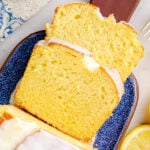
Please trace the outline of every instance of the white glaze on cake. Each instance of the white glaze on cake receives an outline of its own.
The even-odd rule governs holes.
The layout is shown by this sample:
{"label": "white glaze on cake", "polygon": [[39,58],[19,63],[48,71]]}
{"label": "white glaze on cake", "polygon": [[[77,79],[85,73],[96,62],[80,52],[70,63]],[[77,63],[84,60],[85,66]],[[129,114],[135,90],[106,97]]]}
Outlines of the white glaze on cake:
{"label": "white glaze on cake", "polygon": [[16,118],[12,118],[14,119],[4,120],[0,126],[0,150],[15,150],[13,149],[20,150],[62,150],[79,150],[81,149],[64,140],[54,135],[42,130],[34,123],[30,122],[26,122],[22,120]]}
{"label": "white glaze on cake", "polygon": [[19,119],[9,119],[11,120],[7,120],[3,121],[1,125],[0,126],[0,150],[14,150],[19,143],[20,143],[28,136],[39,130],[39,127],[34,123],[25,122]]}
{"label": "white glaze on cake", "polygon": [[27,137],[26,140],[17,147],[17,150],[80,150],[79,148],[59,138],[42,130],[41,131]]}
{"label": "white glaze on cake", "polygon": [[100,66],[95,60],[95,59],[92,58],[94,57],[87,56],[85,55],[83,59],[83,62],[87,68],[91,71],[93,71],[97,70]]}
{"label": "white glaze on cake", "polygon": [[117,87],[119,93],[119,97],[121,98],[124,92],[124,86],[122,82],[121,77],[119,73],[116,69],[111,69],[107,67],[104,67],[104,68],[106,71],[111,77],[115,83]]}
{"label": "white glaze on cake", "polygon": [[84,48],[74,44],[70,43],[70,42],[59,39],[54,38],[50,38],[47,42],[43,40],[40,41],[36,44],[41,45],[47,45],[51,43],[55,43],[63,45],[75,50],[86,55],[91,56],[92,56],[92,53],[88,50]]}

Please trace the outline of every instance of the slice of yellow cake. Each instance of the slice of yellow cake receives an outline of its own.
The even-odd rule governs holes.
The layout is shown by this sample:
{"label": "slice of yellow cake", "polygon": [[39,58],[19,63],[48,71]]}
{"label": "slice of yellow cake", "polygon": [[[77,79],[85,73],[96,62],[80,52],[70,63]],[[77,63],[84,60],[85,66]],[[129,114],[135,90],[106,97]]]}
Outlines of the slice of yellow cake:
{"label": "slice of yellow cake", "polygon": [[51,42],[48,46],[36,45],[34,49],[23,76],[17,88],[14,96],[15,98],[15,105],[27,111],[48,123],[57,129],[81,141],[86,142],[91,142],[95,135],[98,130],[109,117],[112,113],[112,112],[119,102],[123,91],[123,87],[121,79],[117,71],[106,68],[100,67],[94,60],[90,54],[86,54],[84,50],[81,53],[78,46],[77,50],[70,48],[69,45],[56,44]]}
{"label": "slice of yellow cake", "polygon": [[92,146],[82,143],[62,133],[34,117],[27,113],[21,110],[16,107],[9,105],[0,105],[0,149],[3,150],[34,150],[38,148],[38,150],[60,150],[64,149],[71,150],[93,150]]}
{"label": "slice of yellow cake", "polygon": [[57,7],[55,13],[52,24],[46,24],[46,39],[53,38],[61,39],[80,46],[85,48],[92,52],[96,60],[100,65],[112,68],[116,68],[120,72],[123,82],[125,81],[139,61],[143,56],[143,47],[137,39],[137,33],[128,23],[122,22],[116,23],[116,22],[112,14],[108,18],[104,18],[99,12],[99,8],[93,5],[86,3],[72,3],[66,5]]}

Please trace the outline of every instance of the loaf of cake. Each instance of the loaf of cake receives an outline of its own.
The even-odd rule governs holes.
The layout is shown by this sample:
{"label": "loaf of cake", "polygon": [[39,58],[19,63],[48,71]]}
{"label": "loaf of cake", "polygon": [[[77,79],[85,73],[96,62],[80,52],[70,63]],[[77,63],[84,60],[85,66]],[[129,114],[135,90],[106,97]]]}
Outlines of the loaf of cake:
{"label": "loaf of cake", "polygon": [[13,106],[9,105],[0,105],[0,150],[67,150],[93,150],[93,148],[92,148],[88,145],[83,144],[60,132],[48,125],[32,116],[21,110]]}
{"label": "loaf of cake", "polygon": [[14,96],[15,100],[15,105],[20,108],[25,110],[49,124],[55,128],[76,139],[83,142],[91,142],[99,128],[103,125],[104,122],[108,119],[119,102],[123,93],[123,86],[120,75],[117,70],[104,67],[100,66],[93,58],[92,54],[87,50],[78,46],[72,45],[71,43],[62,41],[62,40],[51,39],[47,44],[44,42],[37,45],[34,48],[24,74],[17,88]]}
{"label": "loaf of cake", "polygon": [[107,18],[104,18],[100,13],[99,8],[93,5],[86,3],[73,3],[61,6],[56,8],[54,17],[52,23],[46,25],[46,41],[50,38],[54,38],[63,40],[85,48],[92,52],[94,56],[96,61],[102,66],[104,66],[117,69],[121,75],[122,81],[124,82],[130,74],[139,61],[143,56],[143,47],[137,39],[137,32],[130,25],[125,22],[121,22],[117,23],[113,15],[111,15]]}

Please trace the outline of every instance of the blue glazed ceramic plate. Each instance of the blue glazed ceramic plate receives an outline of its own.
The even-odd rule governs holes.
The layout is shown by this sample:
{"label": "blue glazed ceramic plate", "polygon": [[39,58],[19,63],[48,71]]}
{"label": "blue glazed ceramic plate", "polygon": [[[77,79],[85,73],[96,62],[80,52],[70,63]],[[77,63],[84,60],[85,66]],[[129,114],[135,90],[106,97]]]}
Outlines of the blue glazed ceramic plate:
{"label": "blue glazed ceramic plate", "polygon": [[[125,89],[125,93],[122,97],[121,101],[117,107],[114,111],[112,116],[107,120],[97,133],[93,146],[101,150],[114,150],[118,149],[121,139],[125,133],[132,117],[137,104],[139,91],[138,90],[138,85],[136,80],[133,74],[126,80],[126,81],[124,85]],[[0,71],[0,104],[9,104],[9,100],[12,93],[18,81],[19,81],[23,74],[27,64],[29,58],[31,54],[32,50],[34,46],[39,40],[44,39],[45,33],[45,31],[40,31],[30,35],[20,42],[14,49],[4,64]]]}

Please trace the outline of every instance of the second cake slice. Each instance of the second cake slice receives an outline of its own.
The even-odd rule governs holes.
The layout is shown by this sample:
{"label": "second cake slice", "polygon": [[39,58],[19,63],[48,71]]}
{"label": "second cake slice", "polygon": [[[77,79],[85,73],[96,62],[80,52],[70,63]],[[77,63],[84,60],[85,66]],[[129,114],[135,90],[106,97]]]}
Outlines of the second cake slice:
{"label": "second cake slice", "polygon": [[23,77],[16,90],[15,97],[15,104],[48,123],[49,124],[63,132],[81,141],[86,142],[90,142],[95,135],[98,130],[109,117],[119,102],[122,94],[123,85],[120,76],[116,70],[111,70],[107,68],[103,68],[98,65],[90,55],[86,55],[84,52],[80,52],[65,45],[53,43],[50,43],[49,46],[39,45],[35,46],[32,54]]}

